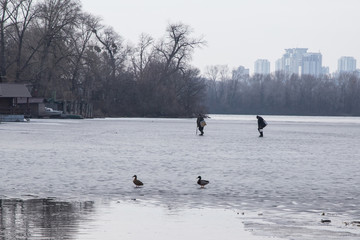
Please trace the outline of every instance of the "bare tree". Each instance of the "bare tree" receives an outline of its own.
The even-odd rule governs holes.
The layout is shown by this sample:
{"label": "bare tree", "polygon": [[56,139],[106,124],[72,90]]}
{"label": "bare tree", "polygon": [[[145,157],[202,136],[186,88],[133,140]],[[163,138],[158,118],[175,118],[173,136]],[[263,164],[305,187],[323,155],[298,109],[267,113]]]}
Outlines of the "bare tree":
{"label": "bare tree", "polygon": [[20,81],[21,74],[27,66],[28,61],[25,62],[25,64],[22,63],[23,57],[22,58],[25,38],[25,35],[28,30],[29,25],[31,24],[37,13],[36,8],[33,7],[33,0],[23,0],[21,1],[10,1],[11,9],[15,10],[11,14],[9,13],[10,18],[12,23],[12,27],[15,29],[13,38],[15,41],[17,46],[16,59],[15,58],[16,66],[16,72],[15,81]]}
{"label": "bare tree", "polygon": [[91,38],[93,35],[93,29],[96,29],[99,25],[99,19],[89,14],[83,13],[79,17],[79,23],[77,26],[77,31],[70,35],[71,41],[72,44],[68,47],[72,48],[73,55],[69,58],[71,62],[71,89],[72,95],[76,98],[89,97],[88,95],[92,88],[88,78],[86,78],[84,72],[81,76],[81,71],[85,68],[83,67],[86,63],[86,51],[91,43]]}
{"label": "bare tree", "polygon": [[9,25],[9,20],[14,10],[10,8],[10,0],[0,0],[0,82],[3,82],[7,77],[7,57],[5,49],[6,49],[7,45],[7,43],[5,35],[6,28],[8,28],[10,24]]}
{"label": "bare tree", "polygon": [[190,35],[192,32],[191,28],[187,25],[180,23],[176,24],[170,24],[166,30],[167,34],[166,39],[161,40],[156,49],[164,65],[160,80],[165,82],[173,74],[178,71],[186,71],[186,65],[191,58],[193,52],[195,48],[200,47],[207,43],[201,38],[192,38]]}
{"label": "bare tree", "polygon": [[134,50],[132,57],[132,62],[133,70],[135,77],[136,80],[144,80],[144,72],[151,62],[153,57],[153,51],[152,47],[154,41],[152,37],[146,34],[141,34],[140,39],[140,41],[138,45]]}
{"label": "bare tree", "polygon": [[99,29],[94,29],[92,30],[96,38],[100,44],[100,47],[95,45],[94,49],[103,56],[103,82],[102,97],[105,102],[103,106],[103,110],[106,114],[110,113],[111,109],[115,103],[113,103],[119,100],[116,96],[119,89],[112,88],[116,85],[118,86],[121,85],[116,82],[120,81],[123,72],[129,58],[130,48],[124,44],[123,38],[119,35],[110,27],[106,27],[100,26]]}
{"label": "bare tree", "polygon": [[[111,67],[111,72],[110,74],[113,79],[115,79],[116,73],[116,54],[118,51],[118,45],[117,43],[122,41],[117,33],[113,31],[113,29],[109,27],[105,29],[102,33],[95,29],[92,30],[95,35],[97,39],[102,45],[107,53],[109,57],[109,63]],[[97,48],[100,53],[100,48]]]}
{"label": "bare tree", "polygon": [[42,2],[39,6],[39,16],[36,23],[41,38],[38,42],[38,47],[34,47],[40,52],[39,61],[39,66],[37,72],[37,80],[43,90],[40,94],[45,96],[49,94],[49,90],[51,90],[51,86],[55,87],[57,80],[61,82],[62,80],[61,73],[56,73],[56,71],[60,71],[59,64],[63,62],[70,54],[67,45],[69,39],[69,35],[73,33],[73,27],[77,24],[80,11],[80,3],[75,0],[50,0]]}
{"label": "bare tree", "polygon": [[204,101],[206,88],[204,79],[200,77],[200,73],[198,69],[188,69],[183,73],[181,81],[177,82],[178,86],[176,88],[176,94],[179,104],[181,107],[184,116],[190,116],[196,113],[200,113],[205,111]]}

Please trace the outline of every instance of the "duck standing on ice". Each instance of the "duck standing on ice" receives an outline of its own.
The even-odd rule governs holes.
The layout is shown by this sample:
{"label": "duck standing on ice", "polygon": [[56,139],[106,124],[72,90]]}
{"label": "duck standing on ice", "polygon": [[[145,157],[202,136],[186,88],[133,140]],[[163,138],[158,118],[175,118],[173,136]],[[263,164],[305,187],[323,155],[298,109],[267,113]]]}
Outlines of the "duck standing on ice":
{"label": "duck standing on ice", "polygon": [[202,180],[200,175],[199,177],[198,175],[197,180],[198,178],[197,184],[198,184],[202,187],[200,188],[205,188],[203,187],[209,183],[210,182],[206,180]]}
{"label": "duck standing on ice", "polygon": [[134,174],[133,179],[134,177],[133,182],[136,186],[136,187],[143,186],[143,182],[141,182],[141,181],[137,179],[137,175],[135,175]]}

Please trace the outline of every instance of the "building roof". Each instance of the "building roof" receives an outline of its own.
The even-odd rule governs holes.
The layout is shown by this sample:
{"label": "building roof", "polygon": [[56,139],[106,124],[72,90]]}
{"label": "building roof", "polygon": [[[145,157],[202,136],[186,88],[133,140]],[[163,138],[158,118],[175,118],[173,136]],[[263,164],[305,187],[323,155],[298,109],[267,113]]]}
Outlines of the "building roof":
{"label": "building roof", "polygon": [[4,98],[21,97],[31,97],[31,95],[29,91],[25,85],[23,84],[16,84],[0,83],[0,98]]}
{"label": "building roof", "polygon": [[33,104],[40,103],[44,103],[44,98],[30,98],[20,97],[17,99],[17,103],[20,104],[31,103],[29,104],[35,103]]}

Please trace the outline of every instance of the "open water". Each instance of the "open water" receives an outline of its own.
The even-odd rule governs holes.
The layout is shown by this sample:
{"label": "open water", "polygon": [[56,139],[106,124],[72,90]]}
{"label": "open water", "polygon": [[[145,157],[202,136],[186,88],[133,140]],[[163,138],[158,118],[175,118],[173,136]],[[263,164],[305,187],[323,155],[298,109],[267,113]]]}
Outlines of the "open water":
{"label": "open water", "polygon": [[[360,228],[357,223],[360,219],[360,118],[350,117],[307,117],[263,116],[269,125],[264,129],[264,138],[258,138],[256,116],[212,115],[207,121],[204,137],[196,135],[196,119],[144,119],[136,118],[79,120],[33,119],[27,123],[0,123],[0,239],[77,239],[81,234],[80,227],[90,223],[94,216],[101,214],[99,209],[105,209],[115,203],[131,201],[166,209],[225,209],[236,214],[247,229],[259,235],[290,239],[360,239]],[[195,179],[200,175],[211,183],[204,189],[199,189]],[[143,188],[133,188],[132,177],[135,173],[144,184]],[[321,220],[331,220],[323,224]]]}

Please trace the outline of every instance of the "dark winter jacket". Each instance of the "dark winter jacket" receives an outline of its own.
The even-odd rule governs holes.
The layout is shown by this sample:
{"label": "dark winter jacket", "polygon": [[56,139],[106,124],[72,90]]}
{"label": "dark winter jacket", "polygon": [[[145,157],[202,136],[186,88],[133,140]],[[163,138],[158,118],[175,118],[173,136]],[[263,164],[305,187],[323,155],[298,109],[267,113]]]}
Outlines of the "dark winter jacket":
{"label": "dark winter jacket", "polygon": [[197,126],[198,128],[202,128],[200,124],[201,121],[204,121],[204,118],[202,116],[198,116],[197,119]]}
{"label": "dark winter jacket", "polygon": [[258,116],[257,115],[258,123],[258,129],[264,129],[262,128],[266,127],[267,123],[266,122],[262,117]]}

